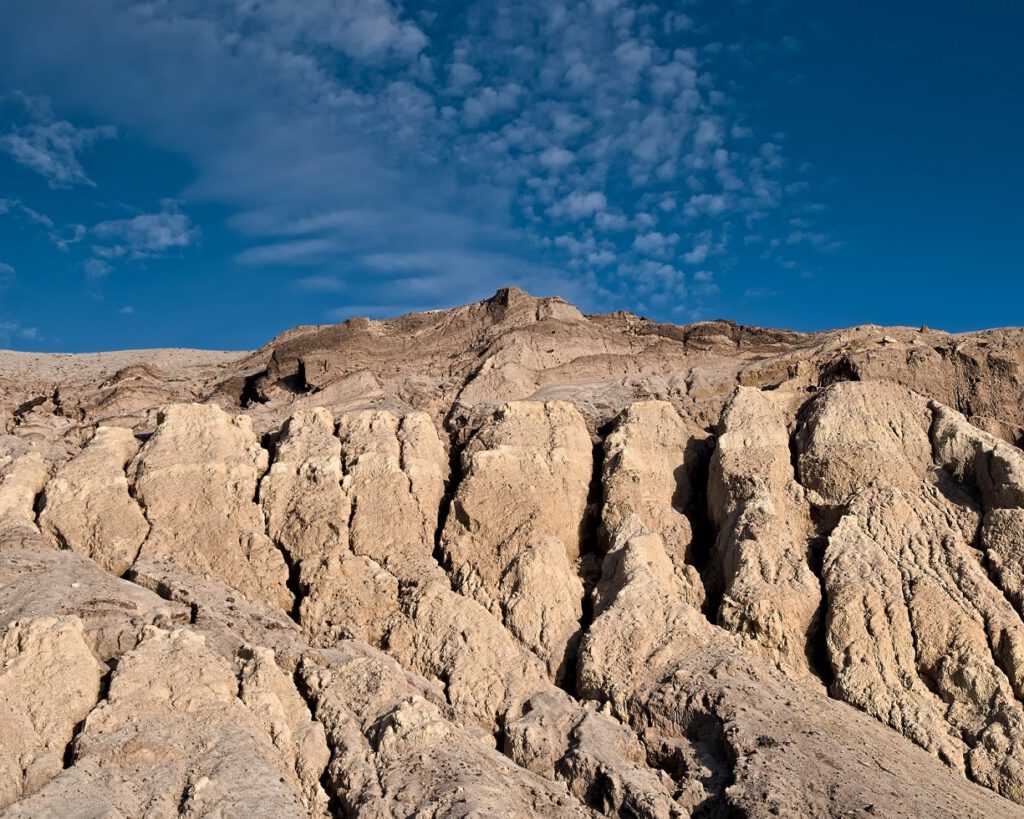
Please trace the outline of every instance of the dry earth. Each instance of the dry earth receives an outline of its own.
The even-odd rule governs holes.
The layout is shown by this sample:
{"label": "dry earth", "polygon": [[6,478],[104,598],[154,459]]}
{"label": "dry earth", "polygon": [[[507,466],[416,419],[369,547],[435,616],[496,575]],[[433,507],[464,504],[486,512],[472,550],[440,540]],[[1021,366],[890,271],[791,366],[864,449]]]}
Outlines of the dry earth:
{"label": "dry earth", "polygon": [[811,335],[710,322],[678,328],[623,313],[586,317],[564,302],[505,289],[481,304],[389,320],[293,329],[255,352],[143,351],[88,355],[0,354],[0,808],[11,817],[566,816],[1024,816],[1024,330],[963,334],[870,326]]}

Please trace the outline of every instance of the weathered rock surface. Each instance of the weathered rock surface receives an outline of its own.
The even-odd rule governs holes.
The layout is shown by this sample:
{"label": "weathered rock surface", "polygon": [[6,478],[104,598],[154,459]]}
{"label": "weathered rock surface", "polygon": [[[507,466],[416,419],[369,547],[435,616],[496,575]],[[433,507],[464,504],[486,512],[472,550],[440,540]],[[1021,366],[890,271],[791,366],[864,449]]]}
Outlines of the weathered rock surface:
{"label": "weathered rock surface", "polygon": [[500,617],[509,630],[540,657],[555,680],[564,678],[570,647],[575,643],[582,613],[583,587],[578,571],[585,533],[587,504],[593,468],[590,439],[583,418],[571,405],[561,402],[515,402],[502,407],[482,425],[462,452],[462,477],[441,540],[442,554],[451,571],[454,587]]}
{"label": "weathered rock surface", "polygon": [[284,756],[274,745],[260,717],[252,713],[238,696],[238,681],[231,665],[208,650],[201,636],[188,631],[167,632],[151,628],[137,647],[123,656],[113,674],[105,700],[90,713],[73,747],[73,764],[43,788],[11,809],[11,816],[68,815],[88,816],[113,812],[123,816],[186,814],[191,815],[239,814],[285,816],[318,815],[317,805],[303,804],[302,784]]}
{"label": "weathered rock surface", "polygon": [[254,500],[259,480],[268,468],[268,454],[260,446],[246,416],[232,416],[214,406],[173,404],[160,414],[156,430],[134,459],[129,470],[134,493],[152,527],[138,554],[141,559],[170,562],[193,572],[213,574],[249,598],[289,610],[294,601],[287,587],[287,565],[265,532],[264,517]]}
{"label": "weathered rock surface", "polygon": [[680,580],[685,586],[687,599],[698,607],[704,604],[705,589],[695,565],[693,528],[688,515],[697,513],[694,488],[698,481],[697,468],[706,446],[706,436],[700,429],[686,423],[667,401],[635,402],[627,407],[605,440],[602,482],[603,498],[602,524],[606,533],[616,531],[627,516],[635,514],[645,528],[660,537]]}
{"label": "weathered rock surface", "polygon": [[723,411],[720,432],[711,461],[708,493],[710,514],[719,532],[713,551],[712,581],[724,590],[716,621],[745,638],[763,654],[781,664],[801,672],[809,671],[812,637],[818,626],[821,586],[810,566],[810,549],[814,530],[803,490],[794,480],[787,426],[783,412],[773,402],[774,394],[740,386]]}
{"label": "weathered rock surface", "polygon": [[[75,727],[92,710],[99,698],[101,677],[107,670],[91,653],[84,637],[81,621],[71,618],[44,617],[32,620],[20,620],[9,623],[0,640],[0,775],[0,809],[38,790],[62,770],[65,750],[72,740]],[[48,681],[45,689],[39,684]]]}
{"label": "weathered rock surface", "polygon": [[172,350],[69,356],[0,353],[0,809],[10,816],[906,816],[1024,816],[1024,351],[1024,330],[961,334],[868,326],[807,335],[713,322],[675,328],[625,314],[585,317],[569,304],[509,289],[477,305],[391,320],[296,328],[250,354]]}
{"label": "weathered rock surface", "polygon": [[111,573],[121,575],[131,566],[149,532],[149,525],[139,506],[131,496],[125,469],[139,449],[139,444],[129,428],[100,427],[88,445],[58,471],[45,487],[42,511],[39,518],[41,528],[58,548],[66,548],[89,557]]}

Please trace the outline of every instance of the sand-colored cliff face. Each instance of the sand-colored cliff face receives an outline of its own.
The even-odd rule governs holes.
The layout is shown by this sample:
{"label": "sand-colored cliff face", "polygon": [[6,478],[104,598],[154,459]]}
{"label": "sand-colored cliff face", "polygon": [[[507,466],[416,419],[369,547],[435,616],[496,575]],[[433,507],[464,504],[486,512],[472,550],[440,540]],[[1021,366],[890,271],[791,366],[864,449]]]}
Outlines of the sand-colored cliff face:
{"label": "sand-colored cliff face", "polygon": [[1024,816],[1024,351],[1024,330],[998,330],[966,335],[873,326],[809,335],[714,322],[675,328],[624,314],[585,317],[566,303],[510,290],[475,305],[387,321],[294,329],[252,354],[162,350],[61,357],[0,352],[0,808],[10,816]]}

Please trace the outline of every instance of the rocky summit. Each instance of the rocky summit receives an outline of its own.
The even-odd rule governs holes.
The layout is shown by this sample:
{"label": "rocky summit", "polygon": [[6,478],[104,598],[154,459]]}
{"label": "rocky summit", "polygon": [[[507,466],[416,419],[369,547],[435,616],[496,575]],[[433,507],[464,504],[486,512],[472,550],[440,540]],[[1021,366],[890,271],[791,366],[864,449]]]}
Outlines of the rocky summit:
{"label": "rocky summit", "polygon": [[808,334],[713,322],[673,327],[628,314],[584,315],[568,303],[508,289],[479,304],[386,320],[297,327],[251,353],[162,350],[76,355],[0,354],[0,810],[10,817],[874,816],[1024,818],[1024,329],[952,335],[934,330],[869,326]]}

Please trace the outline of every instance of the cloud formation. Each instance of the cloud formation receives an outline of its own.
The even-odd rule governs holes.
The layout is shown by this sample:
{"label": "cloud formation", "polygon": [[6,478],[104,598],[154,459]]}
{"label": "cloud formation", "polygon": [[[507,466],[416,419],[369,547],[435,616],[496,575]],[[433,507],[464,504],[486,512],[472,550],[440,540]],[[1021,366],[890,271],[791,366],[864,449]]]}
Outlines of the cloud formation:
{"label": "cloud formation", "polygon": [[20,104],[31,121],[15,126],[0,135],[0,150],[10,156],[14,161],[44,177],[51,188],[67,188],[77,185],[95,185],[82,168],[78,155],[101,139],[116,138],[117,132],[113,126],[89,127],[78,127],[67,121],[55,119],[46,99],[19,94],[9,94],[6,101],[10,104]]}
{"label": "cloud formation", "polygon": [[[509,282],[553,290],[595,308],[629,299],[636,307],[678,307],[716,294],[709,267],[726,260],[759,223],[782,213],[801,188],[777,138],[759,140],[714,68],[719,50],[702,40],[696,5],[683,14],[672,4],[627,4],[611,0],[516,0],[466,3],[458,16],[384,0],[225,0],[152,3],[139,0],[39,0],[16,10],[0,6],[0,68],[26,83],[44,82],[56,100],[86,107],[97,122],[111,122],[189,160],[197,175],[181,196],[228,208],[230,225],[249,245],[236,259],[244,265],[304,270],[292,282],[304,291],[343,292],[332,284],[359,274],[362,299],[394,302],[393,292],[424,305],[473,299]],[[77,155],[112,130],[76,127],[45,112],[7,134],[4,150],[57,185],[90,183]],[[103,222],[92,228],[94,271],[118,258],[141,258],[189,247],[198,233],[180,206]],[[823,231],[811,225],[789,230],[802,244],[824,249]]]}
{"label": "cloud formation", "polygon": [[160,211],[149,213],[141,213],[130,218],[104,221],[94,226],[91,232],[98,240],[108,242],[94,250],[97,254],[111,258],[125,256],[136,259],[158,256],[172,250],[188,247],[196,241],[200,232],[192,223],[189,217],[172,201],[164,201]]}

